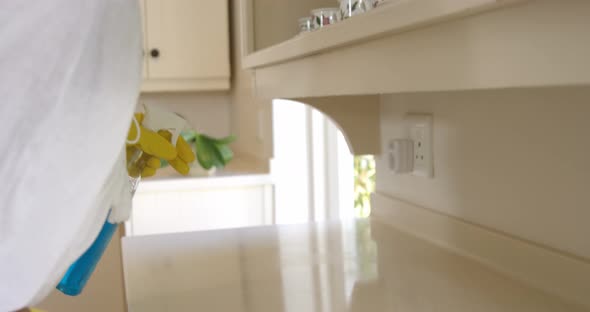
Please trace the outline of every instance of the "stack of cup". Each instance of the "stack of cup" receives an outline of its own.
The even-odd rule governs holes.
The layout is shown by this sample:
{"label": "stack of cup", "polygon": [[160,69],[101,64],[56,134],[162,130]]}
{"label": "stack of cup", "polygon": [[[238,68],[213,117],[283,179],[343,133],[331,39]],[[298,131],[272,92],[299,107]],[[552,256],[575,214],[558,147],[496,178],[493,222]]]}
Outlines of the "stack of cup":
{"label": "stack of cup", "polygon": [[313,26],[313,20],[311,16],[307,16],[309,17],[304,17],[299,19],[299,27],[300,33],[303,33],[311,31],[314,29]]}
{"label": "stack of cup", "polygon": [[320,8],[311,11],[313,22],[314,28],[319,29],[338,22],[340,19],[340,10],[337,8]]}
{"label": "stack of cup", "polygon": [[379,5],[385,3],[386,0],[338,0],[339,4],[339,8],[320,8],[311,11],[311,16],[305,17],[299,19],[299,27],[300,33],[308,32],[314,30],[336,23],[341,20],[370,11]]}
{"label": "stack of cup", "polygon": [[339,0],[340,6],[340,13],[342,19],[346,19],[356,15],[364,13],[373,9],[379,4],[380,0]]}
{"label": "stack of cup", "polygon": [[322,28],[335,23],[339,21],[341,16],[339,8],[320,8],[311,11],[311,15],[307,17],[303,17],[299,19],[299,27],[300,33],[303,33]]}

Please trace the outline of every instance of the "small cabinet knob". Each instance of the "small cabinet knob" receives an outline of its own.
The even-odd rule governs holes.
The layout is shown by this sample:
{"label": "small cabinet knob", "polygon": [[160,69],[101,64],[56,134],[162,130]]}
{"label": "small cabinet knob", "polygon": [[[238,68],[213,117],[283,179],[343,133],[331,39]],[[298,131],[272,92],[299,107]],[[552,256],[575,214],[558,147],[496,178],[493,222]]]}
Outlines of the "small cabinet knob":
{"label": "small cabinet knob", "polygon": [[152,49],[150,52],[151,57],[154,58],[158,58],[160,55],[160,51],[157,49]]}

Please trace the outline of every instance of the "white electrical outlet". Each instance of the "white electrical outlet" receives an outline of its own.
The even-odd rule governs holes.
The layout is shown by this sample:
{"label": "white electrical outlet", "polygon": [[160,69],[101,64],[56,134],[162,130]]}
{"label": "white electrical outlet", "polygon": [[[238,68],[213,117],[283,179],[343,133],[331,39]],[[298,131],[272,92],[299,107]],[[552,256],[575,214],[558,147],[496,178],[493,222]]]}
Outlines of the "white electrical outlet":
{"label": "white electrical outlet", "polygon": [[408,139],[393,139],[389,141],[387,154],[388,164],[390,171],[395,174],[401,174],[412,173],[414,165],[413,162],[413,144],[412,140]]}
{"label": "white electrical outlet", "polygon": [[413,158],[414,168],[412,174],[418,176],[428,177],[432,178],[434,174],[433,143],[433,116],[430,114],[407,114],[406,119],[408,129],[409,137],[413,142]]}

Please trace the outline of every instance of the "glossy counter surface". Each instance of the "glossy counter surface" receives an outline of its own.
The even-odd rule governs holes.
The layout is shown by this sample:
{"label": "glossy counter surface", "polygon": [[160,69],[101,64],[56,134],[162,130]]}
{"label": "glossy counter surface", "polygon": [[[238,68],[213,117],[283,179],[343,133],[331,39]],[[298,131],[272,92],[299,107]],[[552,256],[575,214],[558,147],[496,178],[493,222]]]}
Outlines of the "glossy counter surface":
{"label": "glossy counter surface", "polygon": [[214,231],[131,237],[123,238],[123,254],[129,311],[233,311],[270,312],[291,311],[295,312],[378,311],[428,312],[489,311],[547,312],[552,311],[588,311],[536,290],[490,270],[478,263],[452,253],[375,221],[361,220],[341,223],[275,226]]}

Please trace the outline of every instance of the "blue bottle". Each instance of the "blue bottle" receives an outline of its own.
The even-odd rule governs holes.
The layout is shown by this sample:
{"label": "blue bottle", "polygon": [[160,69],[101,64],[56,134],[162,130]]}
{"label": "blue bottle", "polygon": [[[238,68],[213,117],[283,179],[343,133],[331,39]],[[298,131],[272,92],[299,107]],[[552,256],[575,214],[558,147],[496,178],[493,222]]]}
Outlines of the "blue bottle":
{"label": "blue bottle", "polygon": [[118,224],[111,223],[106,220],[97,238],[85,253],[75,262],[71,265],[56,288],[65,294],[71,296],[76,296],[81,293],[90,277],[94,271],[103,254],[111,240],[118,226]]}
{"label": "blue bottle", "polygon": [[[118,225],[108,222],[108,214],[107,219],[97,237],[87,251],[70,266],[56,288],[66,295],[75,296],[80,294],[94,271],[103,254],[117,229]],[[142,152],[138,149],[131,157],[127,165],[129,170],[130,167],[140,168],[139,172],[147,165],[143,162],[139,162],[141,158]],[[131,188],[131,196],[133,196],[141,179],[141,176],[135,177],[129,176],[129,180]]]}

